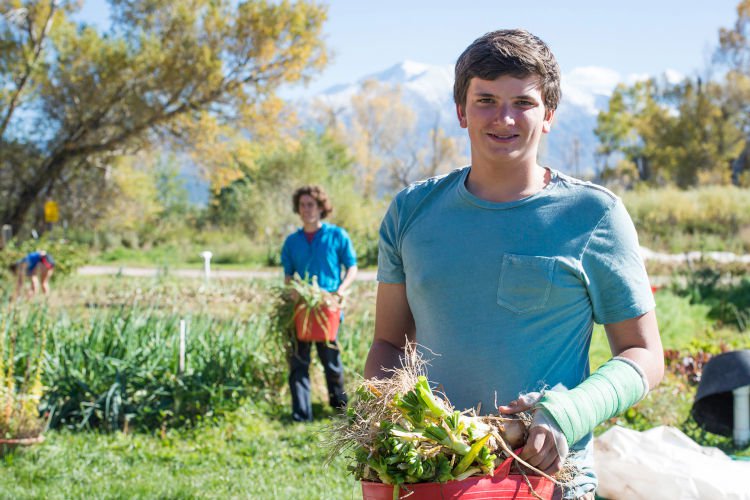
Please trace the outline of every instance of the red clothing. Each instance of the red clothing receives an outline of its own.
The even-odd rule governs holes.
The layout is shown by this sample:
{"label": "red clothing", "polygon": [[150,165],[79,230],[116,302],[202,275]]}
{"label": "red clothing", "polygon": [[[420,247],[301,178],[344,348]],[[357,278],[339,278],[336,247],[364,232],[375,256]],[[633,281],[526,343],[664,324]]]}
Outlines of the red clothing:
{"label": "red clothing", "polygon": [[308,243],[311,243],[315,236],[318,232],[320,230],[317,230],[313,232],[304,232],[304,234]]}

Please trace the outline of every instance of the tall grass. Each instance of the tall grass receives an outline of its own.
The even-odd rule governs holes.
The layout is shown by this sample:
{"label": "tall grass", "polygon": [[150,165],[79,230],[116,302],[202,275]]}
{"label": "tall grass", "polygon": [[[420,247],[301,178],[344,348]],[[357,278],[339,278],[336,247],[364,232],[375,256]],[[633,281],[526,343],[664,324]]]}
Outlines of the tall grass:
{"label": "tall grass", "polygon": [[711,186],[686,191],[673,188],[668,188],[628,191],[622,194],[623,200],[638,230],[641,243],[656,250],[679,252],[694,250],[729,251],[740,253],[750,252],[750,190],[727,186]]}

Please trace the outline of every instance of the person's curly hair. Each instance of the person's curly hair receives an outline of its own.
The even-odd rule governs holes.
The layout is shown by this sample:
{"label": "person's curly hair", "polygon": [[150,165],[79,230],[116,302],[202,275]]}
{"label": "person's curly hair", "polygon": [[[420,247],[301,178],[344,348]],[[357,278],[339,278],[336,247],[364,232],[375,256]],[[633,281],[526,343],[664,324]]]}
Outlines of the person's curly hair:
{"label": "person's curly hair", "polygon": [[330,201],[326,192],[320,186],[314,185],[306,185],[299,188],[294,192],[292,197],[293,211],[295,214],[299,214],[299,201],[301,196],[308,195],[315,199],[321,211],[321,219],[325,218],[333,212],[333,206]]}

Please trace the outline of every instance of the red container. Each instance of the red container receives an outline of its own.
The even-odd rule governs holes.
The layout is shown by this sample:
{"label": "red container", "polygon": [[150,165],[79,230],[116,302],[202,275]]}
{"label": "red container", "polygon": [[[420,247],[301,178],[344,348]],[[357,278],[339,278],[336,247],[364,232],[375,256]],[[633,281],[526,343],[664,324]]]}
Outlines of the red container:
{"label": "red container", "polygon": [[[508,458],[495,470],[493,476],[473,476],[461,481],[451,481],[444,483],[421,483],[402,485],[399,497],[410,500],[456,499],[469,500],[481,500],[521,499],[536,500],[540,498],[547,500],[551,500],[554,489],[554,483],[544,477],[528,475],[528,480],[537,496],[532,493],[522,475],[509,473],[513,458]],[[362,481],[363,500],[393,500],[393,486],[374,482]]]}
{"label": "red container", "polygon": [[335,340],[339,328],[341,309],[324,306],[314,309],[309,309],[303,304],[299,304],[296,308],[294,317],[297,337],[299,341],[311,342],[315,341],[320,342],[326,341],[330,342]]}

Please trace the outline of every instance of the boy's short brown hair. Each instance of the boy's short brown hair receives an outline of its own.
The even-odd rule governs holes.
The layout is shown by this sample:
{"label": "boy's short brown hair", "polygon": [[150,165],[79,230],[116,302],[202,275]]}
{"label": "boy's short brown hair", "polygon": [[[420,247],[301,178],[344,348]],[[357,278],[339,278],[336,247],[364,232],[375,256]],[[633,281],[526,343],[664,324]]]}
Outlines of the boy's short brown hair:
{"label": "boy's short brown hair", "polygon": [[293,210],[295,214],[299,214],[299,201],[301,196],[308,195],[315,199],[321,211],[321,219],[323,219],[333,211],[333,207],[326,193],[321,186],[313,185],[306,185],[297,189],[293,194],[292,198],[293,206]]}
{"label": "boy's short brown hair", "polygon": [[560,79],[560,69],[549,47],[540,39],[526,30],[518,29],[492,31],[477,39],[467,47],[458,59],[455,66],[454,99],[456,104],[465,108],[469,83],[475,77],[486,80],[494,80],[500,76],[507,75],[519,78],[525,78],[532,75],[539,76],[541,89],[545,107],[549,110],[556,110],[561,98]]}

